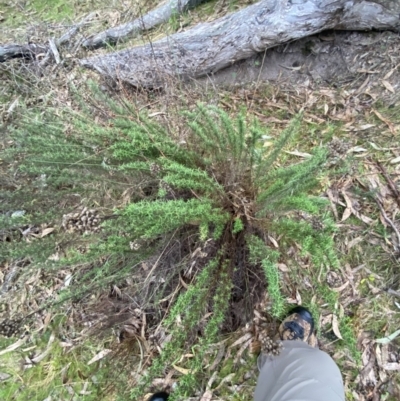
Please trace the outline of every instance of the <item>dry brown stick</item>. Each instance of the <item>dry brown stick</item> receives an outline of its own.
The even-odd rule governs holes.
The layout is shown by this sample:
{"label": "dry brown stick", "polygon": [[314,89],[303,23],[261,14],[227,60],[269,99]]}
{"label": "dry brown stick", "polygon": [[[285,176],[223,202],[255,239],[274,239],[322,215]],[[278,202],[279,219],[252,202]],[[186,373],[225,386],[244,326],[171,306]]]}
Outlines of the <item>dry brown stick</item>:
{"label": "dry brown stick", "polygon": [[377,197],[374,198],[381,212],[382,216],[387,223],[391,226],[397,237],[397,245],[394,245],[395,251],[398,252],[400,251],[400,234],[397,228],[394,223],[390,220],[385,211],[381,203]]}
{"label": "dry brown stick", "polygon": [[398,206],[400,207],[400,193],[396,187],[396,186],[393,181],[390,177],[386,170],[383,166],[379,161],[376,161],[376,164],[382,175],[385,179],[388,184],[393,195],[395,199]]}

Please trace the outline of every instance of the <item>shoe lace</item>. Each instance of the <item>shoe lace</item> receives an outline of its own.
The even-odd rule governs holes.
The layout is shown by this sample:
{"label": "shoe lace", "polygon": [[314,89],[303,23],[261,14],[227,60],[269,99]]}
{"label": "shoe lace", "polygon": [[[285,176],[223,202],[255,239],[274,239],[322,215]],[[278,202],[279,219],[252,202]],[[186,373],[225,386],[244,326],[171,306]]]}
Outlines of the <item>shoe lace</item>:
{"label": "shoe lace", "polygon": [[285,330],[289,330],[290,332],[290,337],[294,340],[295,340],[299,339],[304,340],[304,328],[300,326],[297,322],[290,321],[285,323]]}

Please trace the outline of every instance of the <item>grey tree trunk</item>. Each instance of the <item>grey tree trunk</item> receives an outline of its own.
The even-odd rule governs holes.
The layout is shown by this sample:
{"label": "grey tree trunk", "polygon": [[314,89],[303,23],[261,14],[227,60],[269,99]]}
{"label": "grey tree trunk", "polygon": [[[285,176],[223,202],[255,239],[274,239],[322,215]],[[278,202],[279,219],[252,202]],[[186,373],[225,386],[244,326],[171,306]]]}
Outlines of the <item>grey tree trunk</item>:
{"label": "grey tree trunk", "polygon": [[173,77],[188,79],[211,74],[238,61],[275,46],[329,29],[354,30],[386,29],[400,30],[400,0],[264,0],[212,22],[200,24],[187,31],[175,34],[153,43],[105,55],[80,60],[83,66],[94,69],[101,74],[140,87],[162,87]]}
{"label": "grey tree trunk", "polygon": [[168,2],[161,5],[155,9],[140,17],[130,22],[111,28],[86,39],[82,45],[87,48],[96,48],[104,46],[108,43],[113,44],[130,38],[140,33],[140,32],[148,30],[167,21],[172,17],[174,13],[179,14],[197,6],[208,0],[169,0]]}

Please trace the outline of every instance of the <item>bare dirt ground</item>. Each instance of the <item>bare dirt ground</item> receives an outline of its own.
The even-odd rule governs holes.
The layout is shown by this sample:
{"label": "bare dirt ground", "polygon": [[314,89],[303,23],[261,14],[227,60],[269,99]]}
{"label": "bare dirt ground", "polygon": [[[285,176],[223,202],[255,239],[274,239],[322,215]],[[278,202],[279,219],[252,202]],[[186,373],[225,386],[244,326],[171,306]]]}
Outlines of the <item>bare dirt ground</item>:
{"label": "bare dirt ground", "polygon": [[[255,84],[266,81],[281,85],[285,83],[298,86],[300,88],[306,88],[311,85],[328,86],[336,88],[360,87],[367,77],[371,78],[363,90],[378,86],[387,73],[397,66],[397,56],[398,34],[390,32],[363,32],[327,31],[318,35],[312,36],[268,50],[222,71],[215,75],[213,82],[220,85],[242,85]],[[394,81],[398,81],[398,71],[396,67],[391,76]]]}

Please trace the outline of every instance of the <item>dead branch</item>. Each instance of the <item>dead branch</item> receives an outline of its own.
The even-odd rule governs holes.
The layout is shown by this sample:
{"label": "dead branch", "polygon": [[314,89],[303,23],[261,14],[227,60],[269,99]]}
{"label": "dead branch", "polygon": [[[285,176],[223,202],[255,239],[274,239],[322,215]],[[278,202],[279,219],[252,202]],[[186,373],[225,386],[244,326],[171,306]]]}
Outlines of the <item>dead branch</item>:
{"label": "dead branch", "polygon": [[5,62],[14,58],[23,58],[31,60],[36,60],[42,56],[44,57],[41,63],[42,67],[47,62],[52,53],[58,65],[62,61],[59,54],[58,47],[68,42],[78,33],[80,28],[88,23],[95,15],[95,13],[91,13],[83,19],[79,23],[74,25],[64,34],[58,40],[49,39],[49,46],[31,43],[26,45],[12,44],[0,46],[0,62]]}
{"label": "dead branch", "polygon": [[98,48],[106,45],[107,43],[114,44],[118,42],[132,37],[144,31],[149,30],[167,21],[175,14],[180,14],[199,5],[208,0],[171,0],[166,3],[161,5],[155,9],[136,19],[127,23],[106,30],[86,39],[81,46],[91,49]]}
{"label": "dead branch", "polygon": [[[275,46],[320,32],[327,29],[349,29],[356,30],[383,29],[400,30],[400,2],[396,0],[264,0],[212,22],[200,24],[184,32],[180,32],[153,43],[121,51],[80,60],[81,64],[115,80],[123,81],[138,87],[162,87],[173,77],[188,79],[209,75],[236,62]],[[0,48],[0,63],[16,57],[36,59],[41,52],[46,56],[39,65],[43,66],[53,55],[56,59],[58,45],[78,31],[75,29],[65,35],[50,48],[39,45],[7,45]],[[172,0],[136,21],[141,30],[151,26],[151,18],[156,21],[155,15],[161,16],[162,7],[170,13],[174,12],[173,5],[178,6],[178,11],[190,6],[194,6],[205,0]],[[102,40],[113,40],[121,36],[112,36],[108,30],[100,34]],[[95,37],[84,43],[89,47],[99,43]],[[115,32],[126,29],[131,33],[135,30],[117,27]]]}
{"label": "dead branch", "polygon": [[200,24],[189,30],[175,34],[151,44],[82,60],[81,64],[113,79],[124,81],[139,87],[163,87],[170,77],[189,79],[211,74],[238,61],[275,46],[329,29],[349,29],[356,30],[379,29],[400,29],[400,2],[389,0],[267,0],[264,0],[212,22]]}
{"label": "dead branch", "polygon": [[379,197],[376,197],[374,198],[380,210],[382,216],[386,223],[390,225],[396,235],[397,239],[397,244],[394,244],[393,246],[396,253],[398,253],[400,250],[400,234],[397,228],[394,223],[390,220],[385,211],[381,202],[378,198]]}
{"label": "dead branch", "polygon": [[0,46],[0,62],[5,62],[11,59],[15,58],[36,59],[40,55],[45,55],[48,49],[47,46],[33,44],[23,45],[13,44],[8,45]]}
{"label": "dead branch", "polygon": [[400,193],[395,184],[383,166],[379,161],[375,161],[378,168],[388,184],[391,191],[395,199],[398,206],[400,207]]}
{"label": "dead branch", "polygon": [[64,34],[56,41],[56,45],[59,46],[70,41],[79,31],[81,27],[85,26],[89,21],[93,19],[96,14],[95,12],[92,12],[84,18],[77,24],[74,25]]}

